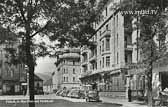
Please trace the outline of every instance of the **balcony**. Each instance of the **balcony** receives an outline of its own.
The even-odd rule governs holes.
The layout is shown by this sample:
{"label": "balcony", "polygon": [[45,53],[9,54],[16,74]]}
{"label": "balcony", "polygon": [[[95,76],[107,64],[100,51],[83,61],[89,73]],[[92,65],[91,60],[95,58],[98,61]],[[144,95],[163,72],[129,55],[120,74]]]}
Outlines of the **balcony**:
{"label": "balcony", "polygon": [[93,73],[92,72],[90,69],[90,71],[86,71],[81,74],[81,77],[84,77],[89,75]]}
{"label": "balcony", "polygon": [[125,50],[130,51],[134,50],[133,49],[133,44],[129,42],[130,43],[126,42],[125,43]]}
{"label": "balcony", "polygon": [[90,57],[89,61],[92,62],[96,61],[97,60],[97,56],[95,55],[91,57]]}
{"label": "balcony", "polygon": [[88,51],[88,47],[87,46],[83,46],[81,49],[81,54],[87,53]]}
{"label": "balcony", "polygon": [[96,61],[97,57],[97,53],[94,49],[89,56],[89,60],[90,62],[95,61]]}
{"label": "balcony", "polygon": [[83,66],[87,65],[87,60],[82,60],[81,65]]}
{"label": "balcony", "polygon": [[105,30],[105,31],[101,33],[101,35],[100,39],[103,39],[105,37],[110,37],[111,35],[111,30]]}

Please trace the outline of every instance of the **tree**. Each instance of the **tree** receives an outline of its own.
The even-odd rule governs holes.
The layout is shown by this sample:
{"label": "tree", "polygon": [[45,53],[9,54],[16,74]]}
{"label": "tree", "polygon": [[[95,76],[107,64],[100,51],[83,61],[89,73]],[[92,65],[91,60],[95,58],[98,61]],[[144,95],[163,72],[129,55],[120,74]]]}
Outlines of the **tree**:
{"label": "tree", "polygon": [[38,55],[44,55],[48,54],[46,44],[43,42],[39,44],[35,44],[34,41],[34,37],[38,35],[42,36],[47,36],[53,41],[58,41],[58,44],[56,46],[62,47],[66,45],[71,46],[77,46],[85,44],[90,44],[89,39],[94,34],[94,30],[91,25],[96,19],[97,14],[105,2],[101,0],[100,5],[97,6],[96,1],[97,0],[21,0],[23,1],[17,0],[2,0],[4,1],[0,1],[0,22],[2,27],[9,30],[11,32],[16,33],[14,34],[18,36],[16,37],[22,39],[21,49],[22,53],[19,58],[23,58],[24,63],[28,66],[29,72],[29,77],[30,75],[29,81],[30,87],[29,85],[30,95],[30,101],[31,101],[28,106],[33,107],[35,106],[34,99],[34,76],[35,60],[34,53],[33,51],[38,48]]}
{"label": "tree", "polygon": [[[155,0],[127,0],[123,2],[122,3],[120,9],[121,13],[126,17],[129,18],[136,19],[136,28],[133,29],[141,31],[140,32],[140,37],[137,38],[138,42],[137,45],[141,52],[141,57],[142,63],[146,65],[146,69],[145,73],[147,78],[148,102],[148,106],[151,107],[152,105],[152,72],[154,63],[155,63],[162,57],[166,54],[167,50],[167,43],[166,39],[167,31],[167,24],[166,24],[168,20],[166,19],[168,18],[167,13],[168,1],[166,0],[157,1]],[[150,13],[142,13],[142,11],[147,11]],[[129,26],[132,27],[131,23]]]}

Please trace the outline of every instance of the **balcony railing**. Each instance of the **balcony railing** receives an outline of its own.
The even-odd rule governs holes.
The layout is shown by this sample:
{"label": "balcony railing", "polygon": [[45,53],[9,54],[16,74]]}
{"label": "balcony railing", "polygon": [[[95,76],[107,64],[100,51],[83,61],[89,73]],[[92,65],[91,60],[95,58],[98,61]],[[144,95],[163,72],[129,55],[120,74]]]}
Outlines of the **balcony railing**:
{"label": "balcony railing", "polygon": [[111,35],[111,30],[107,30],[107,29],[101,33],[101,38],[100,39],[104,38],[105,37],[110,37]]}
{"label": "balcony railing", "polygon": [[125,49],[128,50],[133,50],[133,44],[130,42],[125,42]]}

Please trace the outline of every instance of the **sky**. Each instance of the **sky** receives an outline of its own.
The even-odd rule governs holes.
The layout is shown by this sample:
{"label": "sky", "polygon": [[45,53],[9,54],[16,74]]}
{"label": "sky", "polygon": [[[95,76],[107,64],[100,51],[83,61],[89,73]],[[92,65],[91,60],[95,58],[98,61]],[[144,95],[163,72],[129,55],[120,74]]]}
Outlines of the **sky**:
{"label": "sky", "polygon": [[48,72],[52,73],[52,72],[56,71],[56,68],[54,64],[56,60],[53,58],[51,58],[47,56],[47,57],[42,58],[44,57],[42,57],[38,58],[37,61],[37,66],[35,68],[35,73],[44,73]]}
{"label": "sky", "polygon": [[[51,58],[47,56],[45,57],[36,58],[38,59],[36,60],[37,66],[35,68],[35,73],[44,73],[48,72],[52,73],[52,72],[56,71],[56,68],[54,64],[56,60],[55,58]],[[45,36],[43,37],[42,37],[38,35],[36,36],[35,37],[35,41],[36,39],[35,43],[45,42],[47,46],[48,45],[53,45],[58,42],[52,42],[48,39],[49,38]]]}

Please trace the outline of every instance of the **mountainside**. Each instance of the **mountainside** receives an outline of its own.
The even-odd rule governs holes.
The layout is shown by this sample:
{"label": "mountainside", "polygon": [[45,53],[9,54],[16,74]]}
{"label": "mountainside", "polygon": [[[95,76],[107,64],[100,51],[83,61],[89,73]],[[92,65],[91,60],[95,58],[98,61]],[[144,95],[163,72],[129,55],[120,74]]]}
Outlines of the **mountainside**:
{"label": "mountainside", "polygon": [[43,73],[36,73],[36,75],[40,77],[42,80],[43,78],[43,83],[52,78],[52,76],[50,72],[47,72]]}

